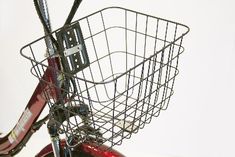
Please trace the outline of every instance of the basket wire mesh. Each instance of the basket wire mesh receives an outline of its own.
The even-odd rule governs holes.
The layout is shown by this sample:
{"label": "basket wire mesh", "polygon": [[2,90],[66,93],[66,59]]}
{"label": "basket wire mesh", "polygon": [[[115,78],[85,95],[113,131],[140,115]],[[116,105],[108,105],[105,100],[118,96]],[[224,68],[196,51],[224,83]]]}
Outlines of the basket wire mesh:
{"label": "basket wire mesh", "polygon": [[[44,94],[49,106],[52,115],[59,115],[63,113],[63,121],[58,120],[60,127],[60,133],[65,135],[66,139],[77,138],[78,141],[85,141],[92,139],[101,144],[105,143],[110,147],[121,144],[123,139],[130,138],[133,133],[136,133],[146,125],[151,122],[152,118],[159,116],[160,111],[167,109],[170,99],[173,94],[173,87],[175,82],[175,78],[178,73],[178,60],[180,55],[183,51],[182,42],[184,36],[190,29],[186,26],[178,23],[137,12],[122,8],[111,7],[101,10],[72,23],[71,26],[79,23],[81,28],[90,62],[90,65],[78,73],[73,75],[60,71],[64,78],[70,78],[72,79],[66,87],[62,87],[57,84],[53,84],[45,78],[44,74],[46,70],[54,68],[48,66],[47,59],[56,56],[44,56],[42,54],[47,48],[43,37],[23,47],[21,51],[24,56],[32,61],[32,72],[40,81],[45,83],[48,88],[44,88]],[[66,92],[69,101],[63,104],[58,104],[57,100],[51,96],[53,92],[54,88],[56,88]],[[87,106],[89,112],[85,115],[81,115],[81,108],[76,108],[76,106]],[[60,29],[51,34],[54,36]]]}

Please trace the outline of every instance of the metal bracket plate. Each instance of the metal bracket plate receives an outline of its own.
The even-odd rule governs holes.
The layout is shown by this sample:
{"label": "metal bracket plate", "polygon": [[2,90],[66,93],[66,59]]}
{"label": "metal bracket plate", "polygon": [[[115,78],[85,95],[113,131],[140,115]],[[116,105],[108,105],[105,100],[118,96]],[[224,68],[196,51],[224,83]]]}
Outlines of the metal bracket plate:
{"label": "metal bracket plate", "polygon": [[65,66],[65,72],[72,74],[75,74],[80,71],[87,67],[90,64],[86,48],[79,22],[78,22],[71,25],[64,27],[57,32],[56,31],[56,35],[60,50],[59,52],[64,66]]}
{"label": "metal bracket plate", "polygon": [[71,48],[69,48],[64,50],[64,56],[67,57],[76,53],[79,51],[80,53],[82,50],[82,45],[80,44],[75,46]]}

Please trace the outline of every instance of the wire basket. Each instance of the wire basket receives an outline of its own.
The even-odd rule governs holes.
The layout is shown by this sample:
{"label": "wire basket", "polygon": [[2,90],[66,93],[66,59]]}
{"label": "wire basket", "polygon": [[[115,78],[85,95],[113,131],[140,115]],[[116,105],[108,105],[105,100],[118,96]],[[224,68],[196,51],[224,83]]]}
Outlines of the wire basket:
{"label": "wire basket", "polygon": [[[188,33],[189,29],[187,26],[174,22],[122,8],[113,7],[101,10],[72,23],[71,26],[78,23],[81,28],[90,63],[88,67],[73,75],[61,72],[63,75],[73,79],[73,87],[70,82],[70,88],[64,88],[54,83],[55,87],[65,91],[71,96],[76,87],[76,93],[68,103],[58,105],[57,101],[49,96],[45,98],[47,99],[51,112],[56,112],[55,107],[62,109],[64,115],[71,115],[66,117],[63,122],[59,121],[61,127],[61,133],[64,133],[67,139],[77,136],[80,142],[86,140],[91,137],[100,144],[106,143],[109,147],[116,145],[120,145],[125,138],[130,138],[133,133],[137,133],[140,129],[144,128],[145,124],[150,123],[153,117],[159,116],[160,111],[167,109],[169,101],[173,93],[173,88],[177,72],[179,55],[183,52],[182,41],[184,36]],[[32,72],[39,80],[51,85],[43,75],[46,69],[54,67],[48,67],[47,59],[54,56],[43,56],[42,54],[47,48],[44,40],[47,36],[39,39],[23,47],[21,51],[24,56],[32,61]],[[74,108],[69,106],[81,106],[82,104],[88,106],[89,110],[89,118],[85,118],[77,113]],[[45,88],[44,95],[50,95],[52,91]],[[91,128],[81,129],[84,125],[84,121]],[[54,36],[60,29],[50,34]]]}

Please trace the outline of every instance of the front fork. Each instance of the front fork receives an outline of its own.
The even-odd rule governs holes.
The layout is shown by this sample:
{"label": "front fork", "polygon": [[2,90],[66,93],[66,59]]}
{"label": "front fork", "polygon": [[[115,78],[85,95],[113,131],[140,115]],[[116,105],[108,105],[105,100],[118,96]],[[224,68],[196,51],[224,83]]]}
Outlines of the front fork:
{"label": "front fork", "polygon": [[[56,121],[56,117],[51,117],[48,122],[47,125],[48,132],[50,136],[51,140],[51,145],[54,155],[54,157],[72,157],[72,155],[71,148],[66,144],[61,144],[61,141],[58,134],[60,125],[57,124],[62,123],[63,123],[65,117],[62,116],[60,119],[60,122]],[[89,113],[89,111],[88,106],[80,104],[80,107],[76,109],[75,107],[70,109],[73,111],[73,110],[75,111],[77,110],[79,115],[82,116],[87,117]],[[87,121],[85,117],[83,120],[85,124],[86,120]],[[73,116],[75,115],[70,115]]]}
{"label": "front fork", "polygon": [[52,119],[51,118],[48,122],[47,126],[49,134],[51,139],[51,143],[54,155],[54,157],[62,157],[61,154],[60,141],[58,132],[58,128],[55,121]]}
{"label": "front fork", "polygon": [[72,157],[71,150],[67,147],[65,145],[63,149],[61,144],[58,132],[58,126],[57,126],[55,121],[52,119],[50,119],[47,125],[48,130],[51,140],[51,144],[54,156],[55,157]]}

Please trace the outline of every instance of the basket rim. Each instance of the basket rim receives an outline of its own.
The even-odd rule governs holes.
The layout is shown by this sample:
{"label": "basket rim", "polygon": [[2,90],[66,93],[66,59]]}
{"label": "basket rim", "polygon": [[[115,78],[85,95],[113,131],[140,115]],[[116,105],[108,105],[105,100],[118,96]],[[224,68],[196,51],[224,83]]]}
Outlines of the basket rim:
{"label": "basket rim", "polygon": [[[184,34],[183,32],[182,35],[175,39],[176,40],[181,37],[186,35],[190,30],[189,26],[186,25],[175,21],[170,20],[156,16],[151,15],[129,9],[117,6],[112,6],[110,7],[106,7],[104,8],[87,15],[72,22],[71,23],[70,25],[74,25],[73,24],[78,22],[93,15],[106,10],[113,9],[118,9],[125,10],[127,11],[136,13],[153,18],[168,22],[173,23],[174,23],[181,26],[186,28],[187,29]],[[67,26],[63,26],[63,27],[58,28],[53,31],[49,34],[42,36],[39,38],[37,38],[37,39],[30,42],[24,46],[20,49],[20,54],[27,59],[31,59],[25,55],[22,53],[21,53],[23,49],[36,42],[46,37],[50,36],[50,34],[52,34],[65,27]]]}
{"label": "basket rim", "polygon": [[[172,43],[173,44],[180,46],[179,50],[180,48],[179,54],[183,53],[184,49],[185,48],[181,45],[176,44],[177,41],[183,38],[190,30],[190,28],[186,25],[176,22],[162,18],[150,15],[136,11],[128,9],[122,7],[114,6],[110,6],[112,7],[107,7],[99,10],[81,18],[72,22],[70,25],[72,25],[93,15],[106,10],[113,9],[118,9],[131,12],[149,17],[176,24],[186,28],[186,31],[180,35],[175,39],[172,41],[168,41],[166,45],[159,50],[154,52],[153,54],[148,57],[143,59],[143,61],[142,61],[116,77],[113,79],[108,81],[104,81],[96,82],[84,79],[68,73],[61,71],[59,71],[68,76],[71,76],[82,81],[94,84],[102,84],[109,83],[115,81],[119,78],[126,74],[132,70],[150,60],[155,56],[163,51],[164,51],[164,49],[171,47]],[[55,30],[49,34],[47,35],[45,35],[31,42],[24,46],[20,49],[20,54],[25,58],[36,64],[32,67],[31,66],[31,71],[32,73],[34,67],[40,65],[47,68],[53,68],[43,63],[46,59],[47,61],[47,57],[46,56],[44,60],[38,61],[30,57],[23,53],[23,50],[30,46],[38,41],[39,41],[64,28],[65,26]],[[109,28],[105,28],[108,29],[113,28],[111,27]],[[36,76],[36,74],[32,74],[35,76]],[[115,52],[110,52],[113,53]],[[52,57],[54,56],[49,56]],[[176,67],[171,67],[174,68]]]}

